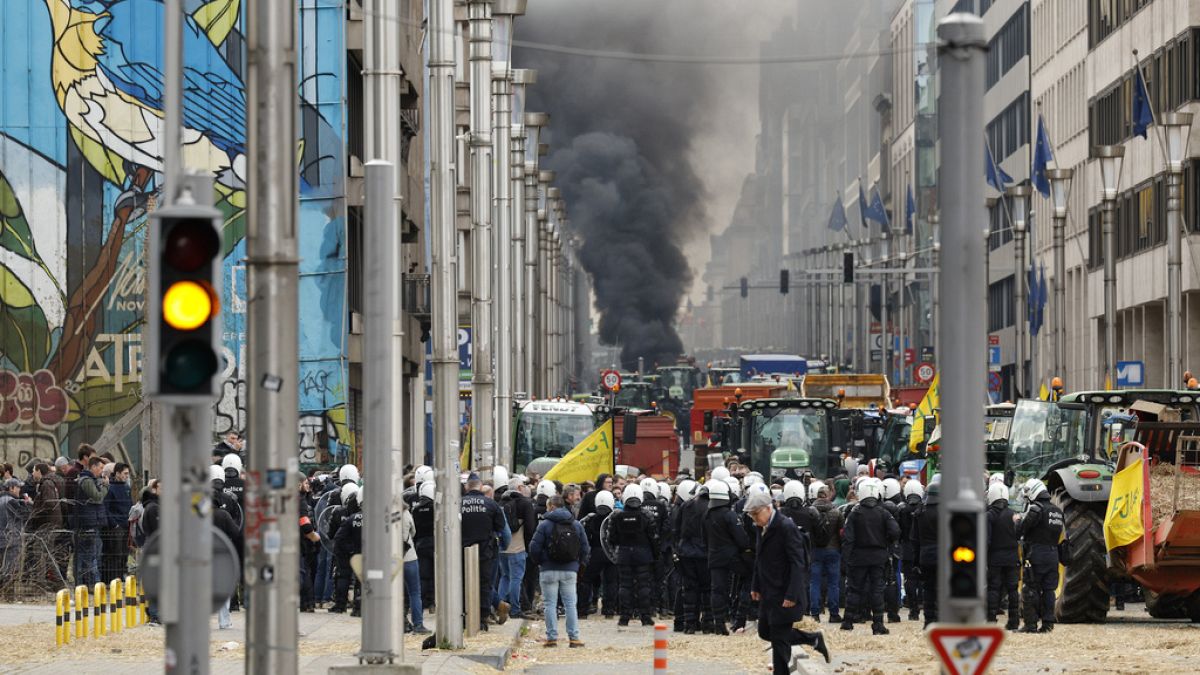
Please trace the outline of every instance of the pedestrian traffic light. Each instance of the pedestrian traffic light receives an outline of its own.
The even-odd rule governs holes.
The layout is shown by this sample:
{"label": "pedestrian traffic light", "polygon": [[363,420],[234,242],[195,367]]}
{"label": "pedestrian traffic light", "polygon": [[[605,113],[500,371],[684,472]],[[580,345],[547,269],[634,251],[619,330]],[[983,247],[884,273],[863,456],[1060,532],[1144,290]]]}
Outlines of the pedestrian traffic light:
{"label": "pedestrian traffic light", "polygon": [[748,297],[748,281],[747,277],[741,277],[740,282],[740,295],[743,299]]}
{"label": "pedestrian traffic light", "polygon": [[147,287],[148,305],[145,334],[146,360],[143,369],[143,385],[147,394],[169,403],[208,402],[219,393],[220,347],[221,334],[219,289],[222,284],[222,250],[219,212],[209,207],[176,204],[152,214],[148,236],[149,270]]}
{"label": "pedestrian traffic light", "polygon": [[789,271],[785,269],[780,270],[780,293],[786,295],[789,291]]}
{"label": "pedestrian traffic light", "polygon": [[951,512],[949,523],[950,563],[949,586],[949,597],[971,599],[980,597],[980,574],[981,564],[979,548],[979,531],[978,526],[979,514],[972,512]]}
{"label": "pedestrian traffic light", "polygon": [[854,256],[853,252],[845,252],[843,255],[843,283],[854,283]]}

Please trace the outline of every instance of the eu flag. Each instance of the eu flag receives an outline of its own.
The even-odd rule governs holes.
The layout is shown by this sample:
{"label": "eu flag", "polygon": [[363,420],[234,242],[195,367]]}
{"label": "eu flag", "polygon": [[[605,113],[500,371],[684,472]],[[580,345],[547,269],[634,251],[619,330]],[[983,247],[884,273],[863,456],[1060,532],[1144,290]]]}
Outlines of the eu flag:
{"label": "eu flag", "polygon": [[1146,84],[1139,65],[1135,70],[1135,80],[1132,101],[1132,114],[1133,134],[1147,139],[1147,128],[1153,121],[1153,114]]}
{"label": "eu flag", "polygon": [[858,193],[858,203],[859,207],[861,224],[864,229],[868,227],[867,223],[870,207],[869,207],[863,190],[861,178],[859,178]]}
{"label": "eu flag", "polygon": [[845,211],[840,197],[836,197],[829,221],[828,226],[829,230],[845,230],[847,223]]}
{"label": "eu flag", "polygon": [[916,211],[916,207],[914,195],[911,184],[907,187],[906,208],[906,234],[912,235],[914,229],[914,218]]}
{"label": "eu flag", "polygon": [[888,219],[886,210],[882,202],[877,186],[873,190],[872,200],[865,214],[867,218],[876,222],[881,225],[884,229],[889,229],[890,225]]}
{"label": "eu flag", "polygon": [[1043,118],[1039,113],[1036,141],[1033,157],[1031,176],[1031,183],[1045,197],[1050,197],[1050,184],[1046,174],[1047,167],[1054,159],[1052,147]]}
{"label": "eu flag", "polygon": [[1013,182],[1013,179],[1001,169],[995,161],[989,146],[985,141],[986,179],[988,184],[1000,193],[1004,193],[1006,185]]}

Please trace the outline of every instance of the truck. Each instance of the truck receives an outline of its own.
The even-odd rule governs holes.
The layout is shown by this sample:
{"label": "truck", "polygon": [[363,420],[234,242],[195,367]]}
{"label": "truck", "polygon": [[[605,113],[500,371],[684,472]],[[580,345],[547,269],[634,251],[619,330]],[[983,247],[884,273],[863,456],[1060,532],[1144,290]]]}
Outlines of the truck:
{"label": "truck", "polygon": [[885,410],[892,407],[890,386],[887,377],[881,374],[812,374],[804,377],[800,396],[810,398],[825,398],[839,401],[842,409],[866,409]]}
{"label": "truck", "polygon": [[798,479],[801,473],[808,471],[818,478],[828,478],[840,468],[840,458],[833,448],[831,429],[831,412],[838,406],[835,401],[828,399],[790,398],[762,398],[741,403],[737,408],[737,415],[731,422],[731,434],[741,439],[737,453],[739,460],[768,479],[784,476]]}
{"label": "truck", "polygon": [[1194,621],[1200,618],[1200,598],[1194,593],[1200,559],[1200,513],[1176,510],[1169,519],[1147,531],[1141,545],[1107,551],[1103,529],[1115,472],[1122,466],[1122,454],[1130,441],[1140,444],[1152,461],[1176,461],[1179,437],[1200,435],[1200,395],[1196,391],[1138,390],[1076,392],[1064,396],[1057,402],[1024,399],[1015,406],[1004,476],[1009,484],[1018,485],[1031,477],[1043,480],[1055,504],[1063,510],[1071,556],[1063,568],[1061,586],[1056,605],[1056,617],[1063,623],[1099,623],[1104,621],[1109,607],[1109,581],[1132,579],[1142,583],[1150,615],[1165,618],[1187,613]]}
{"label": "truck", "polygon": [[594,407],[586,403],[567,400],[547,400],[543,401],[519,401],[514,404],[514,429],[512,470],[516,473],[532,472],[542,475],[587,437],[596,427],[599,419]]}
{"label": "truck", "polygon": [[[673,419],[650,410],[617,410],[613,415],[613,425],[615,464],[636,467],[641,474],[662,478],[674,477],[678,473],[680,461],[680,438]],[[626,427],[632,425],[630,435],[626,437]]]}
{"label": "truck", "polygon": [[807,360],[797,355],[775,354],[747,354],[739,357],[739,369],[743,381],[750,381],[754,376],[763,375],[805,375],[808,371]]}

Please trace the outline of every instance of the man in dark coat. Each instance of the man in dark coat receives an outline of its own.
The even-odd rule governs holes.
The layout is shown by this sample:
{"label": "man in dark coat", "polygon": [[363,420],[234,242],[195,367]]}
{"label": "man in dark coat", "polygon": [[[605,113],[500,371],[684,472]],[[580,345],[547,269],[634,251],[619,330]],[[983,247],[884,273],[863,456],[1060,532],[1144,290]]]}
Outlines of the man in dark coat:
{"label": "man in dark coat", "polygon": [[751,598],[759,603],[758,630],[760,638],[771,643],[774,673],[789,673],[791,650],[794,645],[809,645],[822,654],[828,664],[830,656],[822,633],[801,631],[793,628],[793,624],[804,616],[808,601],[807,556],[801,532],[790,519],[779,515],[775,510],[769,495],[757,492],[747,499],[745,509],[759,529],[754,573],[751,584]]}
{"label": "man in dark coat", "polygon": [[[1027,509],[1016,524],[1015,533],[1021,538],[1025,564],[1023,571],[1023,584],[1025,625],[1020,631],[1046,633],[1052,631],[1055,623],[1055,596],[1058,580],[1059,553],[1058,546],[1065,527],[1064,515],[1061,509],[1053,504],[1050,493],[1039,479],[1030,479],[1025,486]],[[1037,626],[1039,617],[1042,622],[1041,628]]]}
{"label": "man in dark coat", "polygon": [[986,514],[988,526],[987,583],[987,617],[989,622],[994,622],[1000,610],[1007,608],[1007,629],[1016,631],[1020,626],[1018,582],[1019,578],[1020,564],[1015,523],[1008,505],[1008,488],[1002,483],[995,483],[988,487],[988,506]]}
{"label": "man in dark coat", "polygon": [[508,527],[501,507],[493,500],[482,493],[482,482],[477,474],[471,473],[466,485],[467,491],[461,499],[462,529],[462,544],[464,549],[474,545],[479,545],[479,553],[481,617],[481,630],[487,631],[486,617],[492,611],[491,598],[493,575],[499,552],[506,549],[511,541],[511,531]]}

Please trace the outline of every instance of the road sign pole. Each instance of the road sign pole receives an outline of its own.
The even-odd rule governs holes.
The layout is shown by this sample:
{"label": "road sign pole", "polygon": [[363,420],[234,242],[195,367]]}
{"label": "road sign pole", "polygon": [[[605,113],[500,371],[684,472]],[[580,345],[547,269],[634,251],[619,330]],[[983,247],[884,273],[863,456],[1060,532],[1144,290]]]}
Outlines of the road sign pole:
{"label": "road sign pole", "polygon": [[966,527],[974,526],[974,548],[953,554],[961,564],[968,556],[976,571],[986,569],[986,551],[983,521],[983,415],[986,380],[987,346],[985,296],[986,237],[978,224],[987,222],[983,191],[977,168],[985,162],[978,139],[982,137],[986,41],[983,21],[975,15],[955,12],[938,25],[938,54],[943,85],[938,114],[943,153],[938,179],[942,194],[941,229],[939,333],[945,336],[937,357],[943,371],[954,375],[940,379],[942,435],[942,508],[939,512],[938,539],[940,546],[938,568],[939,618],[942,622],[964,624],[984,621],[984,598],[979,573],[973,578],[974,588],[951,587],[951,520]]}

